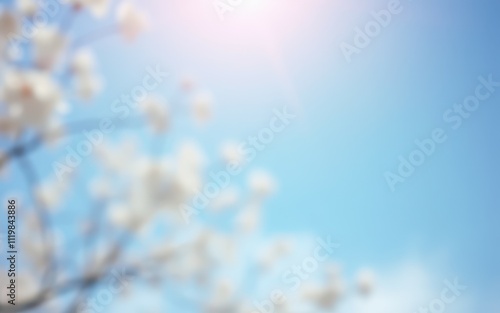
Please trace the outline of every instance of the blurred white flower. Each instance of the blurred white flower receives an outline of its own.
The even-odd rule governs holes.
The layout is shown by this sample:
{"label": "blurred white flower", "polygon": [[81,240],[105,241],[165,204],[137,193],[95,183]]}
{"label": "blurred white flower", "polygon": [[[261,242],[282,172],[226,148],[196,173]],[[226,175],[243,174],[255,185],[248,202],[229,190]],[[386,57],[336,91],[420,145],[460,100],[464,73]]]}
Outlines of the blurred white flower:
{"label": "blurred white flower", "polygon": [[231,298],[223,298],[217,297],[219,298],[213,298],[208,301],[205,305],[203,312],[210,313],[238,313],[237,308],[237,303],[238,302]]}
{"label": "blurred white flower", "polygon": [[131,226],[133,217],[131,213],[131,211],[126,205],[114,203],[110,206],[108,210],[109,218],[111,222],[113,225],[127,228]]}
{"label": "blurred white flower", "polygon": [[17,39],[21,37],[20,30],[20,23],[16,16],[10,12],[2,9],[0,5],[0,70],[2,66],[4,61],[15,61],[20,59],[22,55],[22,50],[19,45],[20,40]]}
{"label": "blurred white flower", "polygon": [[172,259],[175,255],[177,251],[178,250],[176,246],[171,243],[166,243],[164,244],[158,245],[154,246],[154,247],[151,252],[151,258],[157,259],[163,261],[168,261]]}
{"label": "blurred white flower", "polygon": [[249,205],[243,209],[241,213],[237,217],[236,222],[239,230],[245,233],[250,233],[255,231],[259,225],[261,216],[260,207],[255,205]]}
{"label": "blurred white flower", "polygon": [[33,38],[34,46],[34,54],[35,62],[37,66],[43,69],[49,69],[53,68],[60,59],[63,52],[66,47],[67,43],[67,39],[63,35],[57,28],[50,26],[46,26],[38,29]]}
{"label": "blurred white flower", "polygon": [[44,142],[49,145],[47,146],[54,147],[60,142],[62,138],[65,133],[65,129],[60,120],[52,120],[48,122],[42,135]]}
{"label": "blurred white flower", "polygon": [[70,69],[75,75],[79,76],[83,76],[88,75],[93,73],[95,68],[95,60],[94,56],[90,50],[86,49],[83,49],[78,51],[74,54],[70,64]]}
{"label": "blurred white flower", "polygon": [[36,295],[40,293],[43,287],[37,277],[36,273],[32,272],[27,269],[27,270],[20,273],[19,274],[16,280],[18,284],[24,286],[23,292],[18,294],[17,301],[21,304],[26,303],[33,299]]}
{"label": "blurred white flower", "polygon": [[3,11],[0,7],[0,42],[6,42],[9,38],[10,36],[17,35],[19,30],[20,24],[17,18],[11,12],[4,10]]}
{"label": "blurred white flower", "polygon": [[368,295],[369,294],[373,291],[375,283],[375,276],[373,272],[371,270],[367,269],[362,269],[358,272],[356,280],[356,285],[358,292],[359,292],[364,295]]}
{"label": "blurred white flower", "polygon": [[169,195],[178,202],[178,204],[182,203],[186,201],[190,198],[196,195],[202,186],[202,178],[200,173],[192,170],[185,169],[183,170],[178,170],[175,181],[172,186],[172,190],[176,192]]}
{"label": "blurred white flower", "polygon": [[168,210],[177,209],[181,203],[185,203],[189,199],[198,191],[201,186],[202,178],[199,172],[194,171],[191,167],[186,168],[182,170],[177,161],[177,167],[174,160],[155,160],[149,157],[143,157],[135,161],[135,165],[132,169],[133,173],[134,184],[130,186],[128,193],[128,202],[134,207],[140,208],[142,212],[148,212],[152,213],[161,210]]}
{"label": "blurred white flower", "polygon": [[91,13],[93,15],[98,18],[101,18],[105,16],[108,11],[110,0],[66,0],[66,2],[74,7],[74,9],[78,10],[83,9],[88,9]]}
{"label": "blurred white flower", "polygon": [[[376,282],[376,288],[373,289],[369,297],[348,297],[342,306],[343,310],[339,313],[349,312],[370,313],[388,313],[415,312],[417,308],[429,303],[429,299],[436,298],[437,287],[440,282],[434,278],[442,274],[440,271],[432,272],[418,263],[412,261],[396,264],[392,264],[390,270],[381,274],[380,282]],[[474,312],[465,307],[465,310],[457,310],[460,312]],[[448,311],[448,306],[445,310]],[[450,309],[449,312],[454,311]]]}
{"label": "blurred white flower", "polygon": [[213,100],[211,95],[207,93],[199,93],[194,95],[191,102],[191,107],[195,120],[201,123],[203,123],[210,119],[212,115]]}
{"label": "blurred white flower", "polygon": [[220,279],[215,282],[214,290],[214,294],[210,298],[209,302],[206,304],[205,311],[208,313],[223,313],[236,312],[237,302],[234,298],[234,294],[236,290],[235,282],[227,279]]}
{"label": "blurred white flower", "polygon": [[254,196],[261,197],[266,197],[273,193],[276,187],[274,180],[270,174],[264,171],[258,170],[254,170],[249,176],[248,182],[251,190]]}
{"label": "blurred white flower", "polygon": [[292,251],[293,246],[293,242],[288,239],[282,238],[276,240],[270,245],[264,249],[260,257],[260,262],[261,266],[265,269],[269,269],[281,259]]}
{"label": "blurred white flower", "polygon": [[104,178],[93,180],[90,186],[90,192],[92,196],[98,199],[105,199],[111,197],[113,194],[113,189],[112,185],[108,179]]}
{"label": "blurred white flower", "polygon": [[114,173],[129,173],[130,169],[129,165],[132,164],[137,155],[137,148],[136,143],[132,140],[128,140],[114,146],[108,143],[99,145],[95,147],[96,151],[96,155],[104,167],[108,170]]}
{"label": "blurred white flower", "polygon": [[224,161],[228,164],[239,166],[244,165],[245,158],[245,154],[243,150],[242,146],[237,143],[233,142],[228,142],[223,145],[221,149],[221,154]]}
{"label": "blurred white flower", "polygon": [[215,212],[219,212],[225,209],[233,206],[238,202],[239,198],[239,193],[237,189],[233,188],[226,188],[220,192],[218,196],[211,200],[210,204],[210,208]]}
{"label": "blurred white flower", "polygon": [[11,131],[18,132],[26,127],[34,127],[40,129],[44,129],[50,121],[56,111],[65,107],[59,87],[47,73],[35,71],[28,71],[10,70],[5,74],[3,85],[0,86],[0,100],[6,103],[8,117],[10,120]]}
{"label": "blurred white flower", "polygon": [[102,89],[102,81],[95,73],[95,61],[92,53],[88,49],[83,49],[75,53],[70,63],[70,69],[74,76],[74,86],[77,96],[84,101],[91,101]]}
{"label": "blurred white flower", "polygon": [[119,6],[117,10],[117,17],[118,25],[123,36],[127,39],[132,40],[136,38],[138,34],[145,30],[148,26],[148,20],[146,14],[139,9],[129,1],[123,1]]}
{"label": "blurred white flower", "polygon": [[85,101],[89,101],[93,99],[102,89],[103,84],[100,78],[91,74],[86,75],[81,75],[77,77],[74,83],[75,85],[75,89],[77,96],[81,99]]}
{"label": "blurred white flower", "polygon": [[220,298],[228,298],[233,296],[236,290],[236,287],[233,281],[226,279],[220,279],[216,282],[215,291],[215,297]]}
{"label": "blurred white flower", "polygon": [[341,276],[342,269],[340,265],[336,263],[328,263],[325,267],[325,274],[330,281],[337,281]]}
{"label": "blurred white flower", "polygon": [[238,248],[237,246],[237,242],[230,236],[224,234],[220,234],[222,235],[214,236],[211,243],[213,256],[221,265],[223,264],[229,266],[230,264],[234,264],[235,259]]}
{"label": "blurred white flower", "polygon": [[188,142],[183,143],[180,147],[177,154],[177,158],[181,171],[194,171],[198,172],[202,170],[203,167],[206,163],[206,158],[199,146],[193,142]]}
{"label": "blurred white flower", "polygon": [[303,288],[303,292],[304,298],[308,300],[313,302],[317,307],[324,309],[331,309],[334,305],[338,303],[344,292],[344,286],[341,280],[331,282],[325,286],[321,286],[313,284],[308,284]]}
{"label": "blurred white flower", "polygon": [[150,125],[152,129],[155,133],[161,133],[167,130],[169,126],[169,116],[166,104],[164,100],[157,96],[148,96],[145,100],[138,104],[141,110],[142,110],[148,120]]}
{"label": "blurred white flower", "polygon": [[[26,236],[21,236],[21,245],[23,249],[32,261],[33,260],[36,266],[42,268],[45,264],[43,256],[46,250],[40,239],[36,239]],[[37,229],[35,230],[39,231],[39,226],[40,225],[36,224],[34,229],[30,228],[28,229],[32,230]],[[34,216],[31,218],[37,220]]]}
{"label": "blurred white flower", "polygon": [[31,17],[32,16],[38,11],[39,7],[39,3],[35,0],[17,0],[16,2],[17,8],[20,13],[25,16]]}
{"label": "blurred white flower", "polygon": [[45,182],[41,184],[37,187],[36,193],[37,199],[43,206],[49,209],[55,209],[59,205],[68,186],[65,183],[57,181],[51,181],[49,182]]}
{"label": "blurred white flower", "polygon": [[0,134],[4,135],[7,137],[15,138],[16,136],[20,134],[20,124],[15,120],[9,117],[0,117]]}
{"label": "blurred white flower", "polygon": [[167,181],[171,176],[169,171],[170,169],[166,167],[164,163],[152,159],[147,157],[143,157],[136,161],[134,169],[134,174],[136,178],[138,183],[137,190],[142,189],[146,192],[150,200],[159,200],[163,198],[163,194],[167,185]]}

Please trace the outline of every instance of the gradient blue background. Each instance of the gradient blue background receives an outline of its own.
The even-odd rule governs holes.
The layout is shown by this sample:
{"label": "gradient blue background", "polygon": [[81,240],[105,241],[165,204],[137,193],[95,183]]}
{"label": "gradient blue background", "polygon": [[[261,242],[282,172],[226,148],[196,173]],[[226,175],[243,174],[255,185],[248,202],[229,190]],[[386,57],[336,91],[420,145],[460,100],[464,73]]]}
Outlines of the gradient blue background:
{"label": "gradient blue background", "polygon": [[[170,1],[146,1],[142,3],[159,27],[141,37],[134,45],[128,45],[118,38],[105,39],[94,44],[100,68],[106,79],[106,87],[96,108],[76,110],[72,114],[98,116],[109,113],[109,102],[138,83],[147,65],[160,64],[174,75],[164,88],[167,99],[176,82],[175,78],[188,72],[216,98],[216,119],[204,131],[184,133],[173,137],[196,137],[215,157],[220,139],[243,139],[265,127],[273,109],[289,105],[299,117],[251,164],[272,171],[279,183],[279,191],[266,207],[263,226],[266,233],[305,232],[334,235],[342,244],[338,257],[349,272],[365,264],[377,268],[390,267],[404,258],[417,259],[436,267],[437,282],[456,275],[478,296],[473,307],[477,313],[491,310],[491,300],[500,286],[498,243],[500,239],[498,190],[500,170],[499,90],[455,132],[442,120],[445,111],[475,91],[478,76],[491,74],[500,81],[500,1],[401,1],[404,9],[378,37],[348,64],[343,57],[339,46],[342,41],[352,42],[355,27],[363,27],[370,18],[370,11],[386,8],[386,1],[355,1],[342,10],[343,19],[339,20],[338,1],[312,1],[304,22],[285,35],[274,38],[278,61],[247,34],[239,36],[231,23],[238,18],[238,8],[229,20],[217,26],[218,33],[212,38],[195,26],[186,27],[182,19],[192,13],[180,10],[182,0]],[[397,185],[395,192],[391,192],[382,175],[387,171],[396,171],[399,155],[407,156],[415,147],[414,140],[428,138],[435,127],[446,129],[448,138],[405,183]],[[41,151],[32,156],[41,172],[50,175],[52,169],[47,166],[58,155]],[[83,16],[75,22],[75,34],[98,27]],[[209,1],[198,1],[206,19],[217,20]],[[25,185],[13,168],[8,190]],[[75,210],[84,206],[84,192],[77,192],[83,199],[69,204]]]}

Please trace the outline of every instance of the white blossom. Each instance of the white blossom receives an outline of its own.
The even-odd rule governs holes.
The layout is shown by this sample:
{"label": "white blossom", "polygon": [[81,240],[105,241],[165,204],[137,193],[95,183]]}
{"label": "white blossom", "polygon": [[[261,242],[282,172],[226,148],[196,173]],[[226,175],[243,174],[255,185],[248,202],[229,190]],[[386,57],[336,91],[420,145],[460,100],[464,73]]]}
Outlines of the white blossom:
{"label": "white blossom", "polygon": [[120,226],[126,228],[130,227],[133,222],[133,218],[131,210],[126,205],[120,204],[115,203],[108,208],[109,216],[109,218],[113,225]]}
{"label": "white blossom", "polygon": [[118,25],[122,34],[126,39],[133,40],[142,32],[148,27],[148,20],[146,14],[136,7],[135,5],[128,1],[123,1],[119,6],[117,12],[117,17]]}
{"label": "white blossom", "polygon": [[73,56],[70,64],[70,68],[73,73],[78,76],[83,76],[88,75],[94,73],[95,69],[95,58],[93,54],[89,49],[83,49],[76,52]]}
{"label": "white blossom", "polygon": [[77,96],[81,99],[85,101],[90,101],[102,90],[103,86],[102,82],[100,78],[96,76],[91,74],[81,75],[77,77],[74,83],[75,85],[75,89]]}
{"label": "white blossom", "polygon": [[96,179],[91,183],[90,188],[90,192],[92,196],[98,199],[103,199],[110,198],[113,194],[113,188],[111,183],[109,179],[103,178],[98,178],[100,179]]}
{"label": "white blossom", "polygon": [[60,204],[65,192],[68,187],[66,182],[58,181],[48,181],[50,182],[45,182],[38,186],[36,193],[38,201],[45,207],[50,209],[54,209]]}
{"label": "white blossom", "polygon": [[236,166],[240,166],[244,165],[245,158],[245,154],[243,148],[240,144],[233,142],[227,142],[222,146],[221,150],[221,154],[224,161],[228,164],[230,164]]}
{"label": "white blossom", "polygon": [[49,69],[53,68],[60,59],[63,52],[67,45],[67,38],[55,27],[51,26],[39,27],[33,37],[34,49],[34,54],[35,62],[37,66],[43,69]]}
{"label": "white blossom", "polygon": [[240,196],[238,190],[235,188],[226,188],[219,193],[219,195],[214,198],[210,203],[210,207],[213,211],[218,212],[220,212],[227,208],[231,207],[237,204],[238,201]]}
{"label": "white blossom", "polygon": [[57,146],[58,143],[60,143],[65,133],[65,129],[60,120],[55,119],[50,121],[46,124],[46,126],[42,135],[42,137],[45,143],[47,143],[49,147],[53,147]]}
{"label": "white blossom", "polygon": [[[127,265],[162,269],[146,282],[159,283],[165,278],[175,283],[176,288],[183,289],[182,281],[210,291],[200,304],[201,310],[208,313],[245,313],[254,310],[248,302],[246,274],[259,285],[262,273],[270,273],[278,262],[290,256],[295,244],[289,237],[270,241],[258,259],[254,258],[256,246],[262,244],[258,230],[262,217],[263,200],[275,191],[276,183],[268,172],[252,171],[247,182],[250,196],[245,203],[240,195],[239,178],[220,188],[213,199],[204,194],[210,182],[207,156],[196,142],[184,140],[166,153],[140,153],[139,145],[130,140],[125,140],[117,146],[106,143],[95,147],[96,155],[104,168],[104,174],[98,176],[89,186],[91,205],[98,204],[104,215],[107,239],[112,239],[115,234],[126,232],[139,243],[138,248],[120,250],[120,259]],[[61,122],[70,109],[65,103],[62,91],[66,76],[58,81],[59,75],[69,74],[68,82],[72,92],[85,101],[92,100],[102,88],[102,82],[96,70],[95,58],[89,50],[80,50],[71,55],[66,30],[53,27],[41,27],[26,41],[27,51],[33,51],[34,63],[29,60],[27,68],[11,61],[15,59],[23,61],[22,49],[12,50],[5,45],[19,30],[21,19],[35,16],[41,4],[34,0],[16,0],[19,15],[0,9],[0,47],[3,53],[0,57],[9,67],[0,69],[0,100],[3,106],[0,112],[0,134],[23,140],[24,130],[30,130],[45,142],[55,143],[66,131]],[[312,307],[325,311],[332,309],[346,292],[338,266],[317,267],[322,275],[320,283],[310,283],[288,303],[277,304],[273,307],[277,313],[289,313]],[[60,258],[67,246],[62,233],[49,229],[53,241],[45,245],[41,236],[26,237],[21,241],[34,268],[40,271],[47,269],[49,260],[44,257],[46,253],[54,256],[61,265],[65,260]],[[179,217],[179,208],[183,205],[206,205],[209,209],[198,214],[209,214],[231,208],[236,212],[229,217],[235,224],[236,230],[225,232],[203,220],[194,222],[191,228],[171,221]],[[138,103],[138,107],[154,132],[162,134],[171,128],[173,117],[166,102],[159,96],[153,95]],[[213,116],[214,102],[211,93],[194,91],[197,84],[189,78],[184,78],[180,83],[194,119],[201,124]],[[126,1],[119,5],[117,12],[118,29],[125,38],[133,39],[148,26],[147,16],[130,2]],[[46,180],[34,188],[35,205],[51,210],[59,208],[69,190],[69,181]],[[83,270],[83,277],[90,280],[100,279],[104,271],[117,263],[109,263],[110,241],[99,238],[91,248],[93,257]],[[110,0],[65,0],[75,10],[87,10],[96,17],[104,17],[110,5]],[[218,153],[226,164],[244,165],[246,155],[238,143],[227,142]],[[36,299],[39,284],[34,273],[29,273],[28,278],[20,277],[25,290],[20,297],[19,302]],[[374,275],[368,271],[360,271],[356,281],[356,291],[364,295],[368,294],[374,289]],[[94,216],[82,215],[75,228],[78,235],[91,236],[96,233],[98,223],[91,220]],[[43,226],[31,211],[24,221],[31,233],[41,233]],[[54,274],[57,284],[67,281],[69,271],[64,269]],[[0,171],[7,166],[6,150],[0,152]],[[59,74],[57,66],[68,60],[68,71]],[[75,244],[70,254],[81,255]],[[148,257],[139,259],[130,257],[132,253]],[[50,306],[44,305],[33,309],[46,310]],[[52,308],[48,311],[60,312],[61,308]],[[60,296],[47,293],[47,298]],[[148,261],[158,263],[150,267]],[[226,218],[221,214],[216,218]]]}
{"label": "white blossom", "polygon": [[264,171],[260,170],[254,170],[249,176],[249,180],[248,178],[250,188],[253,194],[258,197],[266,197],[273,193],[276,188],[275,182],[271,175]]}
{"label": "white blossom", "polygon": [[279,239],[274,242],[265,249],[260,257],[260,263],[263,268],[267,269],[271,268],[274,264],[291,252],[293,244],[290,240],[284,239]]}
{"label": "white blossom", "polygon": [[145,100],[140,103],[139,106],[142,111],[145,115],[148,121],[153,132],[158,133],[163,133],[168,129],[169,125],[169,115],[168,111],[167,106],[164,100],[157,96],[148,96]]}
{"label": "white blossom", "polygon": [[110,3],[110,0],[66,0],[67,3],[71,4],[76,10],[85,9],[89,10],[94,17],[101,18],[105,16],[107,14]]}
{"label": "white blossom", "polygon": [[5,42],[10,39],[10,36],[13,36],[18,35],[19,27],[20,29],[20,24],[15,15],[10,12],[6,10],[2,10],[0,7],[0,42]]}
{"label": "white blossom", "polygon": [[304,297],[309,300],[313,302],[317,307],[324,309],[329,309],[333,307],[339,300],[342,296],[344,292],[344,286],[341,280],[332,282],[326,285],[310,284],[305,286],[303,290]]}
{"label": "white blossom", "polygon": [[98,146],[96,146],[96,155],[103,166],[109,171],[114,173],[123,172],[128,173],[127,169],[130,169],[129,164],[136,163],[132,161],[137,155],[137,146],[133,139],[132,140],[124,141],[119,144],[113,145],[109,143],[105,143]]}
{"label": "white blossom", "polygon": [[95,72],[95,60],[93,55],[90,50],[82,49],[75,53],[70,63],[70,69],[74,76],[74,84],[76,93],[79,98],[85,101],[91,101],[102,89],[102,81]]}
{"label": "white blossom", "polygon": [[356,280],[357,289],[361,294],[366,295],[370,294],[373,291],[375,283],[375,278],[374,274],[371,270],[367,269],[363,269],[358,272]]}
{"label": "white blossom", "polygon": [[182,171],[200,171],[206,163],[206,158],[204,154],[198,145],[193,142],[187,141],[182,144],[179,149],[177,156],[180,167]]}
{"label": "white blossom", "polygon": [[9,120],[9,130],[12,132],[18,132],[27,127],[32,127],[40,129],[44,129],[49,121],[53,118],[53,114],[65,107],[61,93],[58,86],[47,73],[29,70],[30,71],[9,70],[4,76],[3,84],[0,87],[0,99],[5,102],[7,107],[7,117]]}
{"label": "white blossom", "polygon": [[31,301],[42,289],[44,287],[40,285],[40,281],[36,279],[35,273],[29,271],[24,271],[19,273],[16,280],[19,285],[23,287],[23,292],[18,294],[17,300],[19,305]]}
{"label": "white blossom", "polygon": [[210,119],[212,115],[213,104],[213,100],[211,95],[207,93],[199,93],[194,95],[191,101],[191,107],[195,120],[200,123],[204,123]]}
{"label": "white blossom", "polygon": [[238,229],[245,233],[250,233],[256,230],[260,223],[260,215],[261,217],[260,207],[253,205],[249,205],[243,209],[237,217],[236,224],[237,222]]}
{"label": "white blossom", "polygon": [[25,16],[31,17],[31,16],[35,15],[39,8],[39,4],[38,1],[34,0],[17,0],[16,3],[18,9],[21,14]]}

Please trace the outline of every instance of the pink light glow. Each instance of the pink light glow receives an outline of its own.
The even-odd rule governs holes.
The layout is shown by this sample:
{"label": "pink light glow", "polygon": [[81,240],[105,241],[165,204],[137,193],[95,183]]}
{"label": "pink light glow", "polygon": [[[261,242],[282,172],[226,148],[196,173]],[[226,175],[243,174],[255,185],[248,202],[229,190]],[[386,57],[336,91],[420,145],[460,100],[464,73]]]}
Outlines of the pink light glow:
{"label": "pink light glow", "polygon": [[173,0],[167,2],[159,1],[155,3],[157,7],[152,10],[153,23],[159,27],[157,38],[164,38],[166,33],[176,37],[183,47],[171,47],[171,42],[159,43],[188,54],[190,59],[207,58],[213,63],[227,63],[244,75],[248,71],[252,71],[252,65],[259,59],[260,65],[265,64],[273,71],[274,77],[281,87],[281,92],[288,100],[290,104],[300,111],[300,101],[285,58],[288,52],[313,44],[315,37],[310,35],[324,32],[317,20],[324,17],[322,13],[335,7],[333,15],[338,16],[339,21],[345,18],[344,11],[353,6],[349,4],[344,4],[336,0],[244,0],[232,10],[224,13],[224,21],[220,19],[214,6],[215,0]]}

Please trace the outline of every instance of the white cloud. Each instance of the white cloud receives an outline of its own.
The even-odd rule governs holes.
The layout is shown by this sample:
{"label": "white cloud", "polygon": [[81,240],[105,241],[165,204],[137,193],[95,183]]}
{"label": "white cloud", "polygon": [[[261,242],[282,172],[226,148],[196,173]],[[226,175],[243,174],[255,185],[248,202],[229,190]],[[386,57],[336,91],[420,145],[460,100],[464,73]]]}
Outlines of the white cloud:
{"label": "white cloud", "polygon": [[[420,307],[428,307],[430,302],[434,299],[439,298],[442,290],[446,287],[441,279],[442,275],[437,274],[435,275],[423,266],[415,262],[409,262],[401,265],[387,273],[383,273],[379,272],[374,293],[367,297],[348,297],[339,307],[339,313],[418,313]],[[468,296],[467,292],[461,296],[454,302],[447,305],[446,312],[452,313],[467,312],[466,304]],[[451,282],[454,277],[450,277]]]}

